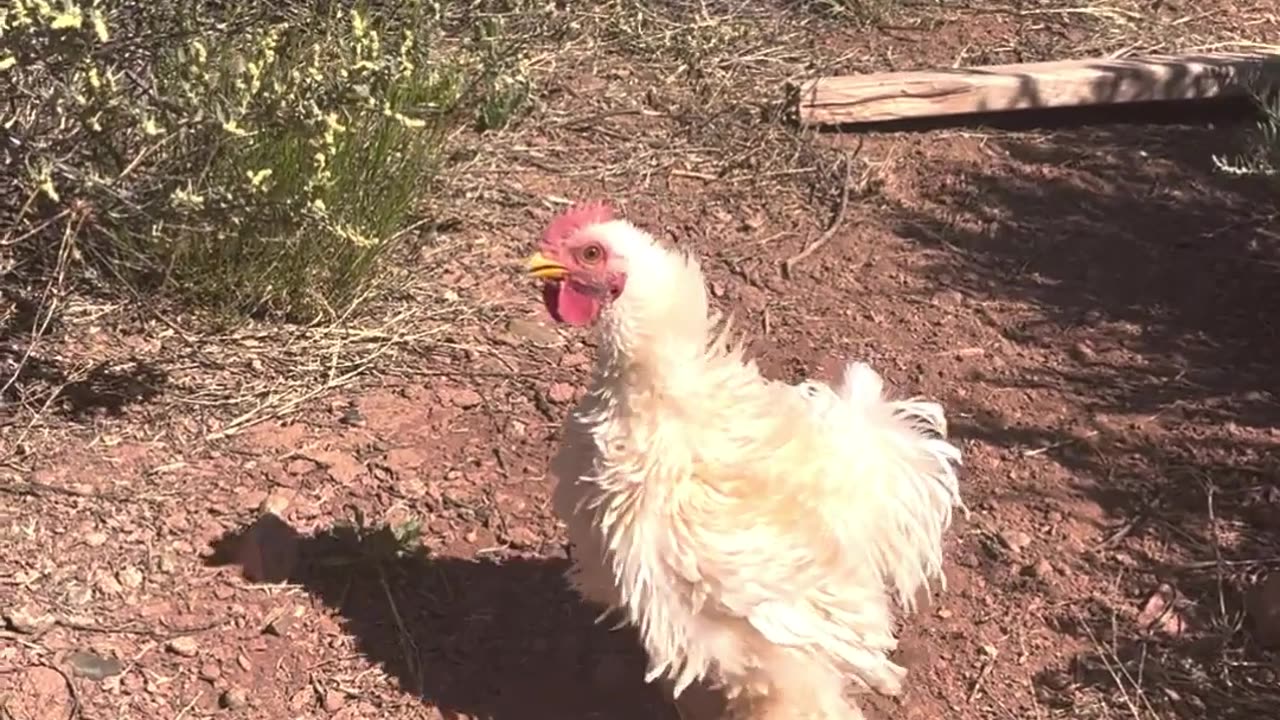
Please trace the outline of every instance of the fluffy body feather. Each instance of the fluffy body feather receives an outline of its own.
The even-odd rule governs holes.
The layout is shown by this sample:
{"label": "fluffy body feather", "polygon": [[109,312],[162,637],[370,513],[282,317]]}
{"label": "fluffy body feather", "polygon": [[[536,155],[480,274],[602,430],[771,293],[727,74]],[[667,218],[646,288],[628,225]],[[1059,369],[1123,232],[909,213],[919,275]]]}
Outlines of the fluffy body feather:
{"label": "fluffy body feather", "polygon": [[703,276],[695,259],[661,246],[649,235],[624,221],[605,218],[589,228],[627,262],[626,290],[599,314],[600,348],[589,392],[565,421],[563,441],[550,470],[558,480],[553,502],[574,546],[571,580],[585,598],[620,613],[637,628],[649,661],[647,680],[665,679],[677,697],[695,680],[720,684],[741,714],[762,718],[858,718],[862,712],[843,696],[847,685],[898,695],[906,671],[886,657],[895,647],[893,602],[910,612],[917,593],[942,577],[942,536],[961,502],[956,471],[961,455],[946,439],[944,412],[933,402],[886,400],[879,375],[863,363],[850,363],[834,387],[813,380],[797,386],[765,379],[709,309]]}

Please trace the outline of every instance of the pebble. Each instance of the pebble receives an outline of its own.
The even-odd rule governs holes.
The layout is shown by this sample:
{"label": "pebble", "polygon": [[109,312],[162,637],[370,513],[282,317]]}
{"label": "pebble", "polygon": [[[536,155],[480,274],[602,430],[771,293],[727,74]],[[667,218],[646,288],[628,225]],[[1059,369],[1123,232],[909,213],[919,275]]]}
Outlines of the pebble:
{"label": "pebble", "polygon": [[350,454],[336,451],[322,451],[314,454],[314,458],[322,465],[333,480],[342,484],[351,484],[366,472],[363,464]]}
{"label": "pebble", "polygon": [[1073,358],[1082,363],[1089,363],[1097,360],[1097,353],[1090,345],[1084,342],[1079,342],[1073,345],[1070,352]]}
{"label": "pebble", "polygon": [[511,547],[518,550],[527,550],[537,548],[540,544],[540,540],[538,536],[534,531],[527,527],[516,527],[511,529],[508,535],[507,540]]}
{"label": "pebble", "polygon": [[512,318],[506,326],[506,332],[518,339],[527,340],[537,345],[548,347],[553,347],[563,344],[564,340],[556,330],[536,320],[519,318]]}
{"label": "pebble", "polygon": [[573,385],[562,382],[556,382],[551,385],[548,390],[548,397],[551,402],[558,404],[566,404],[572,401],[575,396],[575,389]]}
{"label": "pebble", "polygon": [[1030,545],[1032,541],[1032,537],[1028,533],[1018,530],[1005,530],[1000,532],[999,536],[1002,543],[1010,550],[1016,553],[1020,552]]}
{"label": "pebble", "polygon": [[110,575],[104,575],[96,582],[96,589],[104,595],[113,596],[121,594],[124,589],[121,583],[114,577]]}
{"label": "pebble", "polygon": [[346,704],[347,699],[345,694],[336,690],[327,690],[323,697],[322,706],[327,712],[334,713],[342,709]]}
{"label": "pebble", "polygon": [[166,649],[175,654],[184,657],[192,657],[198,654],[199,650],[199,646],[196,640],[189,636],[180,636],[169,640],[166,644]]}
{"label": "pebble", "polygon": [[65,718],[74,716],[76,705],[66,680],[59,671],[46,667],[29,667],[18,671],[8,678],[4,690],[4,716],[18,718]]}
{"label": "pebble", "polygon": [[248,705],[248,699],[244,690],[237,688],[230,688],[223,692],[219,699],[219,704],[224,708],[230,710],[236,710],[244,708]]}
{"label": "pebble", "polygon": [[282,516],[290,505],[293,493],[288,493],[280,491],[276,491],[268,495],[262,502],[260,506],[260,512]]}
{"label": "pebble", "polygon": [[27,605],[7,611],[2,615],[6,625],[15,632],[25,634],[38,634],[51,627],[55,623],[55,618],[33,606]]}
{"label": "pebble", "polygon": [[462,409],[469,409],[478,406],[483,402],[483,398],[476,390],[469,388],[464,388],[452,394],[450,399],[453,405]]}
{"label": "pebble", "polygon": [[1138,625],[1148,629],[1159,630],[1170,636],[1179,636],[1186,630],[1186,620],[1176,605],[1179,598],[1177,590],[1167,583],[1162,583],[1148,599],[1138,615],[1137,620]]}
{"label": "pebble", "polygon": [[121,569],[117,574],[117,578],[124,587],[130,589],[138,589],[143,584],[144,578],[143,573],[136,567],[128,566]]}
{"label": "pebble", "polygon": [[304,475],[316,469],[319,465],[311,459],[298,457],[293,459],[286,465],[285,470],[289,475]]}
{"label": "pebble", "polygon": [[68,658],[68,662],[76,675],[96,681],[118,675],[124,670],[123,662],[115,658],[105,657],[88,651],[75,651]]}
{"label": "pebble", "polygon": [[1043,580],[1052,576],[1055,572],[1055,567],[1047,560],[1042,558],[1034,563],[1023,566],[1022,574],[1029,577],[1034,577]]}
{"label": "pebble", "polygon": [[263,632],[274,635],[278,637],[284,637],[296,619],[292,614],[285,612],[281,612],[270,618],[263,628]]}

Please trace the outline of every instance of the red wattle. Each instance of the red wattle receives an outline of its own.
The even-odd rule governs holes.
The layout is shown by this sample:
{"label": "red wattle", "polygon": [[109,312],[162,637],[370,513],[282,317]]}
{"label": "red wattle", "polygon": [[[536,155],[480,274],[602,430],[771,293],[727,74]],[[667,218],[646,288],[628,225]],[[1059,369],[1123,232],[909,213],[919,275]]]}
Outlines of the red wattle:
{"label": "red wattle", "polygon": [[546,283],[543,288],[544,303],[551,317],[557,321],[577,326],[587,325],[594,320],[600,310],[601,304],[596,298],[575,288],[568,282],[558,282]]}

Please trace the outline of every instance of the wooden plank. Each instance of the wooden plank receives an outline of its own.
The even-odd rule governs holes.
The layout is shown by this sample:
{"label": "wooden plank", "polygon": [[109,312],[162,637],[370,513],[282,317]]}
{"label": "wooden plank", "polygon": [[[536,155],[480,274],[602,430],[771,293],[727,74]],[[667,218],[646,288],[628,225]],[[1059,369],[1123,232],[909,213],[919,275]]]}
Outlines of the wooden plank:
{"label": "wooden plank", "polygon": [[1274,87],[1280,80],[1280,53],[1216,53],[1184,56],[1160,55],[1134,58],[1077,60],[817,78],[806,82],[798,89],[798,116],[804,125],[850,124],[1043,108],[1066,108],[1157,101],[1195,100],[1245,94],[1253,87]]}

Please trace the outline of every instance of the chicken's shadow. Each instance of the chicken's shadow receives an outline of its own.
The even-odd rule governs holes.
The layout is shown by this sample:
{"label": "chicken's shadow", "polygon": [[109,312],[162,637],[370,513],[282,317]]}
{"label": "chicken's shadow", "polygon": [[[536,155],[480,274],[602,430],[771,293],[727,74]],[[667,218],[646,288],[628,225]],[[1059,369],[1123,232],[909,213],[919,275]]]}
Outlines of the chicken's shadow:
{"label": "chicken's shadow", "polygon": [[678,716],[654,686],[643,684],[644,658],[631,631],[611,630],[612,621],[595,623],[597,613],[582,603],[567,585],[563,575],[567,560],[556,558],[465,559],[399,551],[402,544],[387,527],[369,531],[345,526],[311,536],[301,535],[274,515],[266,514],[253,524],[224,536],[215,545],[210,565],[239,565],[248,577],[296,583],[340,614],[345,630],[356,639],[358,650],[383,667],[405,692],[417,694],[447,718],[480,718],[495,720],[585,720],[597,718],[673,720]]}

